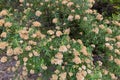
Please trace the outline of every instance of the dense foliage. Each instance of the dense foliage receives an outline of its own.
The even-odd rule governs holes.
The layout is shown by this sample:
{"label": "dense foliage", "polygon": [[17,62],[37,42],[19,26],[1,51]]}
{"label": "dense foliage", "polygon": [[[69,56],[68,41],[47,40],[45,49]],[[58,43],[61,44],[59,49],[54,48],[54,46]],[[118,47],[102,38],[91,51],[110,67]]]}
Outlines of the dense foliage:
{"label": "dense foliage", "polygon": [[[105,18],[99,13],[95,10],[92,9],[92,7],[95,2],[94,0],[18,0],[14,1],[10,0],[0,0],[0,7],[1,10],[0,15],[0,54],[4,54],[0,58],[0,62],[5,63],[13,58],[16,62],[15,65],[9,68],[10,71],[17,72],[21,68],[22,72],[16,75],[20,75],[13,78],[22,80],[27,79],[28,74],[39,74],[42,80],[99,80],[115,80],[119,79],[120,72],[120,25],[119,18],[120,20],[120,15],[116,15],[110,20]],[[8,4],[5,7],[4,4]]]}

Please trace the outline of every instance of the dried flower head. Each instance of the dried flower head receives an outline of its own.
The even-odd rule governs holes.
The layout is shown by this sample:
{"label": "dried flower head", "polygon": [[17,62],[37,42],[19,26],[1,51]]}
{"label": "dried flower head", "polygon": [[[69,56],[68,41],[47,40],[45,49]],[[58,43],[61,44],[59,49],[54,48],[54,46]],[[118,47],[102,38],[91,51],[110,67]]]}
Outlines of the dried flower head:
{"label": "dried flower head", "polygon": [[80,15],[75,15],[75,19],[78,20],[80,19]]}
{"label": "dried flower head", "polygon": [[44,70],[48,69],[47,68],[47,66],[43,65],[41,65],[41,68]]}
{"label": "dried flower head", "polygon": [[4,9],[4,11],[3,9],[0,13],[0,16],[4,16],[8,15],[8,11]]}
{"label": "dried flower head", "polygon": [[114,61],[116,64],[120,66],[120,59],[114,59]]}
{"label": "dried flower head", "polygon": [[18,55],[22,53],[23,53],[23,52],[22,48],[18,47],[17,46],[14,50],[14,55]]}
{"label": "dried flower head", "polygon": [[74,16],[70,15],[69,15],[67,20],[69,21],[73,21]]}
{"label": "dried flower head", "polygon": [[64,30],[64,34],[70,34],[70,28]]}
{"label": "dried flower head", "polygon": [[39,27],[41,26],[41,23],[37,21],[34,21],[32,24],[34,25],[32,26]]}
{"label": "dried flower head", "polygon": [[23,3],[25,1],[23,0],[19,0],[20,3]]}
{"label": "dried flower head", "polygon": [[28,33],[28,31],[27,31],[23,29],[24,30],[20,30],[19,33],[20,37],[23,39],[27,40],[29,38]]}
{"label": "dried flower head", "polygon": [[102,19],[103,21],[103,16],[100,14],[99,13],[96,17],[96,19],[101,21]]}
{"label": "dried flower head", "polygon": [[42,12],[40,11],[36,11],[35,14],[36,16],[40,17],[42,14]]}
{"label": "dried flower head", "polygon": [[12,24],[11,22],[6,22],[4,25],[4,26],[9,28],[10,26],[11,28]]}
{"label": "dried flower head", "polygon": [[59,49],[60,52],[67,52],[68,50],[66,46],[64,45],[62,46],[60,46]]}
{"label": "dried flower head", "polygon": [[34,74],[35,72],[32,68],[30,71],[30,74]]}
{"label": "dried flower head", "polygon": [[59,80],[66,80],[67,74],[66,72],[62,72],[64,73],[60,73],[59,76],[60,77]]}
{"label": "dried flower head", "polygon": [[52,78],[51,76],[50,80],[58,80],[58,76],[56,74],[52,74]]}
{"label": "dried flower head", "polygon": [[6,38],[7,34],[6,32],[2,32],[0,36],[0,37],[5,38]]}
{"label": "dried flower head", "polygon": [[80,58],[76,56],[72,61],[76,64],[80,64],[81,63],[81,59]]}
{"label": "dried flower head", "polygon": [[0,42],[0,49],[4,50],[8,45],[8,43],[6,42]]}
{"label": "dried flower head", "polygon": [[56,24],[57,22],[58,24],[58,18],[55,18],[51,21]]}
{"label": "dried flower head", "polygon": [[54,31],[53,30],[49,30],[46,32],[50,35],[53,35],[54,33]]}
{"label": "dried flower head", "polygon": [[63,58],[63,54],[59,52],[54,56],[58,59],[62,59]]}
{"label": "dried flower head", "polygon": [[13,54],[13,49],[12,48],[8,48],[7,51],[6,55],[8,56],[12,56]]}
{"label": "dried flower head", "polygon": [[4,56],[0,59],[0,62],[4,63],[7,62],[7,58],[8,57]]}
{"label": "dried flower head", "polygon": [[108,34],[112,34],[112,30],[109,28],[106,29],[106,30]]}
{"label": "dried flower head", "polygon": [[25,76],[27,76],[28,72],[24,70],[23,72],[22,70],[22,75]]}
{"label": "dried flower head", "polygon": [[0,19],[0,26],[4,26],[2,25],[6,22],[5,21],[4,19]]}
{"label": "dried flower head", "polygon": [[56,36],[59,37],[63,34],[62,33],[61,31],[56,31]]}
{"label": "dried flower head", "polygon": [[25,49],[27,51],[29,51],[33,48],[31,46],[27,46]]}

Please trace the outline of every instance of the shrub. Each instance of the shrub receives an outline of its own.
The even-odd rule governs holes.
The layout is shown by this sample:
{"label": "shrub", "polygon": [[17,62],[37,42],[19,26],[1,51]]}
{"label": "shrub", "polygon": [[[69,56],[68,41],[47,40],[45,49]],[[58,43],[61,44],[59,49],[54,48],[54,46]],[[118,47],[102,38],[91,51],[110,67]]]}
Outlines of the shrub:
{"label": "shrub", "polygon": [[[16,8],[12,7],[8,11],[7,9],[1,10],[0,15],[1,19],[0,20],[0,49],[1,53],[6,53],[0,60],[3,64],[13,58],[16,62],[13,71],[17,71],[20,67],[22,70],[21,77],[26,78],[27,75],[30,74],[40,73],[43,80],[49,80],[47,79],[54,80],[82,80],[87,79],[94,80],[103,79],[107,79],[112,80],[120,76],[119,71],[120,57],[119,59],[120,50],[119,52],[120,47],[119,36],[120,32],[119,30],[120,22],[116,21],[105,20],[102,15],[95,10],[90,10],[95,0],[44,0],[38,0],[34,1],[32,0],[26,1],[28,0],[20,0],[15,3],[19,4]],[[95,60],[96,56],[99,57],[103,58]],[[114,64],[116,66],[110,66]]]}

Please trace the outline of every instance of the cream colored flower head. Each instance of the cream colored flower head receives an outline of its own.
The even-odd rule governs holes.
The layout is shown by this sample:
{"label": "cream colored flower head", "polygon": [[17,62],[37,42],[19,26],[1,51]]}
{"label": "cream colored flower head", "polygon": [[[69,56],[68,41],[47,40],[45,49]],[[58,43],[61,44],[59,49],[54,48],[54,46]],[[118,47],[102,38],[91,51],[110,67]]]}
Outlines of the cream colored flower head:
{"label": "cream colored flower head", "polygon": [[8,45],[8,43],[6,42],[0,42],[0,49],[4,50]]}
{"label": "cream colored flower head", "polygon": [[62,59],[63,58],[63,54],[59,52],[54,56],[58,59]]}
{"label": "cream colored flower head", "polygon": [[0,12],[0,16],[4,16],[8,15],[8,11],[7,10],[3,10]]}
{"label": "cream colored flower head", "polygon": [[56,36],[59,37],[63,34],[62,33],[61,31],[56,31]]}
{"label": "cream colored flower head", "polygon": [[11,28],[12,24],[11,22],[6,22],[4,25],[4,26],[9,28],[10,26]]}
{"label": "cream colored flower head", "polygon": [[70,34],[70,28],[69,28],[65,30],[64,29],[64,34]]}
{"label": "cream colored flower head", "polygon": [[23,3],[25,1],[23,0],[19,0],[20,3]]}
{"label": "cream colored flower head", "polygon": [[73,21],[74,17],[73,15],[69,15],[67,19],[69,21]]}
{"label": "cream colored flower head", "polygon": [[42,15],[42,12],[38,10],[38,11],[35,12],[35,15],[39,17]]}
{"label": "cream colored flower head", "polygon": [[41,26],[41,23],[37,21],[34,21],[32,26],[39,27]]}
{"label": "cream colored flower head", "polygon": [[23,39],[27,40],[29,38],[28,31],[24,30],[20,30],[19,33],[20,37]]}
{"label": "cream colored flower head", "polygon": [[6,22],[5,21],[4,19],[0,19],[0,26],[4,26],[2,25]]}
{"label": "cream colored flower head", "polygon": [[14,50],[14,55],[18,55],[23,53],[23,51],[21,47],[16,47]]}
{"label": "cream colored flower head", "polygon": [[54,33],[54,31],[53,30],[49,30],[46,32],[50,35],[53,35]]}
{"label": "cream colored flower head", "polygon": [[81,59],[80,58],[76,56],[72,61],[76,64],[80,64],[81,63]]}
{"label": "cream colored flower head", "polygon": [[80,19],[80,15],[75,15],[75,19],[78,20]]}
{"label": "cream colored flower head", "polygon": [[0,59],[0,62],[4,63],[7,62],[7,58],[8,57],[4,56]]}
{"label": "cream colored flower head", "polygon": [[56,24],[57,22],[58,24],[58,18],[55,18],[51,21]]}
{"label": "cream colored flower head", "polygon": [[66,46],[64,45],[62,46],[60,46],[59,49],[60,52],[67,52],[68,50]]}
{"label": "cream colored flower head", "polygon": [[0,36],[0,37],[5,38],[7,37],[7,33],[6,32],[2,32]]}

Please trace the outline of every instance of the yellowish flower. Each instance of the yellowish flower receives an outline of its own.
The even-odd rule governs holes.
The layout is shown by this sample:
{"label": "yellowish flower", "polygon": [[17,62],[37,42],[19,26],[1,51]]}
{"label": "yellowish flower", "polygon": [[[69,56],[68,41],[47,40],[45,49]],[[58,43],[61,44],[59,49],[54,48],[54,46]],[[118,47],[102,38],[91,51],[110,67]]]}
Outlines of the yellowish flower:
{"label": "yellowish flower", "polygon": [[24,62],[27,62],[28,60],[27,56],[26,58],[25,56],[23,59]]}
{"label": "yellowish flower", "polygon": [[27,76],[28,72],[24,70],[23,72],[22,70],[22,75],[25,76]]}
{"label": "yellowish flower", "polygon": [[70,7],[75,4],[73,2],[69,2],[68,1],[67,6]]}
{"label": "yellowish flower", "polygon": [[64,45],[62,46],[60,46],[59,49],[60,52],[67,52],[68,50],[66,46]]}
{"label": "yellowish flower", "polygon": [[34,25],[32,26],[39,27],[41,26],[41,23],[37,21],[34,21],[32,24]]}
{"label": "yellowish flower", "polygon": [[112,34],[112,30],[109,28],[106,29],[106,30],[108,34]]}
{"label": "yellowish flower", "polygon": [[80,54],[77,50],[73,49],[73,52],[74,56],[79,56]]}
{"label": "yellowish flower", "polygon": [[34,55],[31,53],[29,53],[29,57],[32,57]]}
{"label": "yellowish flower", "polygon": [[88,56],[89,55],[85,46],[83,46],[81,50],[82,53],[86,56]]}
{"label": "yellowish flower", "polygon": [[27,46],[25,49],[27,51],[29,51],[33,48],[31,46]]}
{"label": "yellowish flower", "polygon": [[72,61],[76,64],[80,64],[81,63],[81,59],[80,58],[76,56]]}
{"label": "yellowish flower", "polygon": [[0,36],[0,37],[5,38],[6,38],[7,34],[6,32],[2,32]]}
{"label": "yellowish flower", "polygon": [[8,11],[7,10],[3,10],[0,12],[0,16],[4,16],[8,15]]}
{"label": "yellowish flower", "polygon": [[4,50],[8,45],[8,43],[6,42],[0,42],[0,49]]}
{"label": "yellowish flower", "polygon": [[72,74],[74,73],[70,72],[68,73],[70,77],[74,75]]}
{"label": "yellowish flower", "polygon": [[47,33],[51,35],[55,34],[54,33],[54,31],[52,30],[48,30]]}
{"label": "yellowish flower", "polygon": [[99,33],[99,28],[95,27],[97,28],[92,29],[93,32],[97,34]]}
{"label": "yellowish flower", "polygon": [[18,55],[22,53],[23,53],[23,51],[20,47],[16,47],[14,50],[14,55]]}
{"label": "yellowish flower", "polygon": [[112,80],[117,80],[117,76],[116,78],[115,74],[111,73],[110,74]]}
{"label": "yellowish flower", "polygon": [[0,19],[0,26],[4,26],[2,25],[6,22],[5,21],[4,19]]}
{"label": "yellowish flower", "polygon": [[117,48],[120,48],[120,42],[117,42],[116,45]]}
{"label": "yellowish flower", "polygon": [[78,72],[77,72],[76,76],[77,80],[84,80],[84,76],[82,75],[80,71]]}
{"label": "yellowish flower", "polygon": [[58,65],[56,64],[60,65],[64,62],[63,61],[62,59],[51,59],[51,64],[53,64]]}
{"label": "yellowish flower", "polygon": [[70,34],[70,28],[69,28],[65,30],[64,29],[64,34]]}
{"label": "yellowish flower", "polygon": [[63,34],[62,33],[61,31],[57,31],[56,34],[57,37],[59,37]]}
{"label": "yellowish flower", "polygon": [[32,68],[30,71],[30,74],[34,74],[35,72]]}
{"label": "yellowish flower", "polygon": [[4,56],[0,59],[0,62],[4,63],[7,62],[7,58],[8,57]]}
{"label": "yellowish flower", "polygon": [[58,18],[55,18],[51,21],[56,24],[57,22],[58,24]]}
{"label": "yellowish flower", "polygon": [[108,70],[104,69],[103,68],[103,72],[106,76],[108,74]]}
{"label": "yellowish flower", "polygon": [[39,56],[40,55],[37,51],[33,50],[34,57],[35,56]]}
{"label": "yellowish flower", "polygon": [[106,27],[102,24],[100,25],[99,26],[100,29],[104,29]]}
{"label": "yellowish flower", "polygon": [[7,22],[3,25],[6,27],[11,27],[12,25],[12,23],[11,22]]}
{"label": "yellowish flower", "polygon": [[64,73],[59,74],[59,78],[60,76],[59,80],[66,80],[67,73],[66,72],[62,72]]}
{"label": "yellowish flower", "polygon": [[80,19],[80,15],[75,15],[75,19],[78,20]]}
{"label": "yellowish flower", "polygon": [[59,52],[54,56],[58,59],[62,59],[63,58],[63,54]]}
{"label": "yellowish flower", "polygon": [[37,45],[37,42],[31,40],[27,42],[29,43],[27,44],[33,45]]}
{"label": "yellowish flower", "polygon": [[19,33],[20,37],[23,39],[27,40],[29,38],[28,31],[24,30],[20,30]]}
{"label": "yellowish flower", "polygon": [[41,65],[41,68],[44,70],[48,69],[47,68],[47,66],[43,65]]}
{"label": "yellowish flower", "polygon": [[73,21],[74,16],[70,15],[69,15],[67,20],[69,21]]}
{"label": "yellowish flower", "polygon": [[12,48],[8,48],[7,50],[7,54],[6,52],[7,56],[12,56],[13,54],[13,49]]}
{"label": "yellowish flower", "polygon": [[120,35],[116,36],[116,39],[119,40],[120,40]]}
{"label": "yellowish flower", "polygon": [[42,12],[40,11],[36,11],[35,14],[36,16],[40,17],[42,14]]}
{"label": "yellowish flower", "polygon": [[120,66],[120,59],[114,59],[114,61],[116,64]]}
{"label": "yellowish flower", "polygon": [[52,78],[51,76],[50,80],[58,80],[58,76],[56,74],[52,74]]}
{"label": "yellowish flower", "polygon": [[25,1],[23,0],[19,0],[20,3],[23,3]]}
{"label": "yellowish flower", "polygon": [[102,19],[103,21],[103,16],[100,14],[99,13],[96,17],[96,19],[101,21]]}

